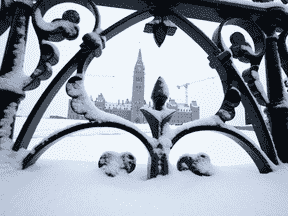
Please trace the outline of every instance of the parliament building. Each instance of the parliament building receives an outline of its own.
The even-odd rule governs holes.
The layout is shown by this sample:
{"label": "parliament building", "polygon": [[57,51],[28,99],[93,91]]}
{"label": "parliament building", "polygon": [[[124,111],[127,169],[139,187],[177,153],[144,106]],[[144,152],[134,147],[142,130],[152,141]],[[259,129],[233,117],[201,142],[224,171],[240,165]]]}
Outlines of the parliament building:
{"label": "parliament building", "polygon": [[[144,69],[145,71],[144,63],[143,65],[141,50],[139,50],[138,58],[135,66],[134,71],[132,91],[132,99],[130,102],[127,98],[125,103],[123,99],[121,103],[119,99],[117,103],[107,102],[104,97],[102,93],[100,93],[94,102],[96,107],[108,113],[114,114],[135,123],[147,123],[146,119],[140,110],[140,108],[144,106],[148,107],[152,107],[151,103],[150,101],[148,105],[144,99],[145,76]],[[176,103],[174,99],[169,98],[169,100],[166,104],[167,108],[177,110],[177,111],[170,120],[170,124],[180,124],[198,119],[199,119],[199,108],[197,105],[196,101],[191,101],[190,105],[183,103]],[[80,115],[74,112],[71,107],[71,100],[70,98],[68,108],[68,119],[80,119],[85,120],[84,115]]]}

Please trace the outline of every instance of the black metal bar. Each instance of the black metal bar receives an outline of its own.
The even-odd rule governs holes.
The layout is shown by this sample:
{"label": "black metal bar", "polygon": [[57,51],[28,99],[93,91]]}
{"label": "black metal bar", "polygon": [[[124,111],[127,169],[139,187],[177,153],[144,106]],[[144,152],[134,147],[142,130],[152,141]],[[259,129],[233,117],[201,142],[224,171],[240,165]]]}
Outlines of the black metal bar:
{"label": "black metal bar", "polygon": [[267,91],[270,102],[271,103],[267,106],[267,110],[270,116],[271,122],[271,131],[279,159],[284,163],[288,163],[287,149],[287,145],[285,141],[286,137],[288,133],[288,96],[284,86],[284,83],[282,79],[278,50],[277,41],[277,36],[267,37],[266,56],[265,54],[266,63]]}
{"label": "black metal bar", "polygon": [[153,151],[151,144],[149,142],[148,137],[145,137],[143,132],[143,134],[133,128],[123,124],[115,122],[105,122],[101,123],[95,122],[91,122],[87,123],[81,124],[74,126],[72,126],[57,133],[47,138],[35,147],[32,151],[34,153],[29,153],[24,159],[22,164],[22,168],[25,169],[34,164],[43,153],[56,143],[56,141],[65,136],[74,132],[85,129],[95,127],[109,127],[118,128],[126,131],[132,134],[138,138],[145,146],[150,155],[152,155],[152,151]]}
{"label": "black metal bar", "polygon": [[[72,74],[76,70],[81,59],[86,58],[92,53],[92,51],[86,52],[86,50],[83,54],[83,50],[80,50],[61,70],[53,80],[41,96],[40,98],[29,115],[21,130],[13,147],[13,151],[17,151],[21,148],[27,148],[39,122],[52,100],[60,89]],[[147,9],[142,11],[134,13],[124,18],[107,29],[101,33],[101,36],[105,36],[107,41],[119,33],[123,31],[132,25],[145,19],[150,17],[151,15]]]}
{"label": "black metal bar", "polygon": [[42,117],[52,100],[60,89],[76,69],[79,61],[83,56],[88,55],[88,53],[84,53],[80,50],[62,69],[51,82],[33,108],[31,112],[27,118],[18,136],[12,149],[13,151],[17,151],[21,148],[27,148],[34,133]]}
{"label": "black metal bar", "polygon": [[[252,117],[253,121],[253,126],[258,139],[262,150],[266,153],[269,158],[273,163],[278,164],[277,154],[275,150],[274,144],[271,136],[267,128],[262,115],[252,94],[245,84],[244,81],[235,67],[230,58],[228,61],[223,62],[219,61],[216,69],[222,81],[224,92],[226,95],[227,89],[230,85],[239,89],[242,95],[241,99],[245,109],[249,111]],[[213,58],[216,63],[218,59],[216,58],[221,52],[216,46],[199,28],[194,25],[186,18],[182,15],[171,9],[171,14],[167,16],[170,20],[185,32],[202,47],[205,52],[209,55],[208,59],[211,61]]]}
{"label": "black metal bar", "polygon": [[230,130],[227,128],[221,127],[220,125],[214,126],[216,125],[197,125],[197,120],[194,122],[196,126],[192,126],[187,129],[183,129],[178,133],[175,136],[172,140],[173,147],[172,145],[171,150],[177,142],[178,141],[183,137],[188,134],[199,131],[214,131],[219,132],[224,135],[232,139],[244,149],[255,163],[260,173],[268,173],[273,171],[272,167],[271,166],[268,161],[252,142],[251,142],[245,137],[239,133],[235,130]]}
{"label": "black metal bar", "polygon": [[32,11],[31,7],[25,4],[20,2],[13,3],[14,11],[14,15],[11,28],[7,42],[3,60],[1,65],[0,76],[10,72],[17,73],[22,72],[22,67],[23,69],[25,51],[27,39],[27,35],[28,27],[29,17]]}

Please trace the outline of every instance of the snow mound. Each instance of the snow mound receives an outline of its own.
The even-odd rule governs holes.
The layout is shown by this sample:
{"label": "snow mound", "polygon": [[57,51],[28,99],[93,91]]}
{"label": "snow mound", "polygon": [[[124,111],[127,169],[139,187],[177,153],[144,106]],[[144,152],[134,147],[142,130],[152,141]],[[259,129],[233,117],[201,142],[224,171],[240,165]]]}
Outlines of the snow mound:
{"label": "snow mound", "polygon": [[118,175],[123,175],[131,173],[135,169],[136,165],[136,160],[134,156],[130,153],[128,152],[122,153],[120,154],[116,152],[108,151],[109,152],[104,152],[100,158],[98,163],[98,167],[102,170],[102,172],[108,176],[113,177],[117,176]]}
{"label": "snow mound", "polygon": [[14,143],[11,139],[5,138],[0,138],[2,139],[1,142],[2,143],[0,147],[0,166],[1,168],[5,167],[6,168],[10,167],[10,168],[19,170],[22,169],[22,162],[25,157],[31,152],[27,150],[22,148],[17,151],[17,152],[12,150]]}
{"label": "snow mound", "polygon": [[212,166],[210,158],[206,153],[200,152],[202,153],[194,154],[185,154],[181,156],[177,163],[177,169],[180,171],[190,170],[192,172],[197,175],[202,176],[209,176],[214,175],[216,170],[215,170],[213,164]]}

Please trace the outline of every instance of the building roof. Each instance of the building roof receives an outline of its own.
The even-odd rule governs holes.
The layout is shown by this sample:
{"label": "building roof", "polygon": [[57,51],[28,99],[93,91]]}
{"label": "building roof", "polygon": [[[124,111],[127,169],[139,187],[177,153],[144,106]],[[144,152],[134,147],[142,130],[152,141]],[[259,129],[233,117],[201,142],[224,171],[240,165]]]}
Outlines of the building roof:
{"label": "building roof", "polygon": [[100,93],[96,99],[96,101],[103,100],[105,101],[105,99],[102,93]]}
{"label": "building roof", "polygon": [[139,49],[138,58],[137,57],[137,62],[140,61],[138,62],[142,62],[142,58],[141,49]]}
{"label": "building roof", "polygon": [[145,74],[144,69],[145,71],[145,67],[143,63],[142,58],[141,49],[139,49],[139,51],[136,64],[135,63],[134,73],[138,73],[140,72]]}
{"label": "building roof", "polygon": [[196,101],[192,101],[191,104],[193,107],[198,107],[197,102]]}
{"label": "building roof", "polygon": [[[185,103],[178,103],[174,100],[176,99],[173,99],[169,98],[169,102],[168,100],[167,105],[169,105],[173,107],[174,107],[179,106],[177,107],[178,109],[179,110],[189,110],[190,112],[190,106]],[[193,107],[198,107],[197,103],[196,101],[192,101],[191,104]]]}
{"label": "building roof", "polygon": [[177,102],[176,104],[175,99],[169,99],[169,102],[168,100],[167,105],[174,107],[177,107]]}
{"label": "building roof", "polygon": [[178,108],[180,106],[184,108],[190,108],[188,107],[190,106],[185,103],[178,103]]}
{"label": "building roof", "polygon": [[131,110],[131,104],[118,104],[120,105],[116,104],[112,104],[112,106],[110,102],[110,104],[108,103],[105,104],[105,109],[120,110],[125,110],[123,109],[127,110]]}

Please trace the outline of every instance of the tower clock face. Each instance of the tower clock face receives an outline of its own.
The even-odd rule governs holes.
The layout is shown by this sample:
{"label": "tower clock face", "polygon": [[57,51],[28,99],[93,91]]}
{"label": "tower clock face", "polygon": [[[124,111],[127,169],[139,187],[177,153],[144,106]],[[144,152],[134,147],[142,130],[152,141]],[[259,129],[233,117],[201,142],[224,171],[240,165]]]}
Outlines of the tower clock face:
{"label": "tower clock face", "polygon": [[142,82],[142,78],[140,77],[136,77],[136,81],[138,82]]}

